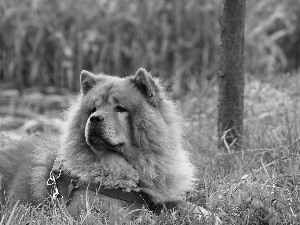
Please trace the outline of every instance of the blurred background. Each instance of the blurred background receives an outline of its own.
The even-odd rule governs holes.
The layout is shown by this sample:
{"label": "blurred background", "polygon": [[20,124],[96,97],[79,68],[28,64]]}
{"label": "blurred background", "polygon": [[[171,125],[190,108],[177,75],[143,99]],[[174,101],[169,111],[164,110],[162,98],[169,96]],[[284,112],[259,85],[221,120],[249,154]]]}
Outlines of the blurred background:
{"label": "blurred background", "polygon": [[[0,77],[1,83],[9,84],[20,89],[33,86],[67,88],[74,91],[78,90],[78,77],[82,69],[110,74],[126,75],[134,73],[137,69],[142,66],[167,80],[177,95],[183,94],[202,84],[202,80],[211,80],[217,76],[219,56],[220,33],[218,17],[220,9],[220,0],[214,0],[109,0],[0,0],[0,50],[1,54],[0,69]],[[264,76],[270,75],[270,72],[293,71],[298,69],[300,62],[298,58],[300,54],[300,2],[296,0],[283,1],[275,0],[248,0],[247,4],[245,37],[246,41],[246,71]]]}
{"label": "blurred background", "polygon": [[[0,0],[0,128],[3,140],[14,138],[17,130],[19,135],[25,131],[39,129],[45,125],[55,129],[55,125],[60,123],[61,113],[72,101],[73,93],[79,90],[79,75],[82,69],[89,70],[97,73],[116,74],[122,76],[133,74],[138,68],[143,67],[164,79],[172,96],[180,105],[186,120],[186,134],[189,148],[193,152],[211,156],[216,148],[217,91],[216,84],[219,65],[220,28],[218,19],[221,0],[43,0]],[[247,0],[246,5],[245,55],[246,82],[245,93],[245,117],[247,133],[245,148],[268,147],[277,146],[281,136],[289,131],[281,127],[274,137],[274,132],[282,120],[299,117],[288,113],[298,113],[299,83],[298,68],[300,64],[300,0],[283,1],[277,0]]]}

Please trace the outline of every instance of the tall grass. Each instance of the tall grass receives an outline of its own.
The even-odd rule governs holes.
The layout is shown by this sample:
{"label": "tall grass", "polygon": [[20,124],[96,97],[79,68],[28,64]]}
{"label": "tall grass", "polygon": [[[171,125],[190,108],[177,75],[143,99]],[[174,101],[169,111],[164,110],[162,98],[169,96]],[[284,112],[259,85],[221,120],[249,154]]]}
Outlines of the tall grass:
{"label": "tall grass", "polygon": [[[183,90],[192,90],[204,80],[214,78],[218,72],[219,44],[220,40],[218,18],[220,7],[220,0],[178,0],[174,1],[166,0],[84,0],[0,0],[0,81],[4,83],[10,82],[21,88],[29,86],[50,86],[67,87],[74,90],[78,89],[78,75],[82,69],[111,74],[127,75],[133,73],[140,67],[144,67],[169,80],[175,96],[181,95]],[[286,2],[262,0],[247,1],[246,24],[246,54],[247,70],[254,72],[258,69],[267,69],[282,68],[287,65],[284,49],[280,43],[287,37],[293,37],[297,41],[297,12],[295,8],[300,7],[296,0]]]}
{"label": "tall grass", "polygon": [[299,14],[295,9],[299,10],[300,6],[299,1],[288,1],[284,2],[277,0],[271,1],[265,0],[263,1],[255,0],[253,1],[247,1],[246,24],[245,34],[246,46],[246,69],[250,72],[266,71],[271,72],[281,69],[285,69],[290,65],[288,60],[293,60],[292,58],[288,58],[287,53],[287,47],[283,42],[290,42],[292,45],[296,40],[300,40],[298,34],[296,34],[297,24],[297,18],[299,18]]}
{"label": "tall grass", "polygon": [[182,1],[156,0],[152,1],[128,0],[121,1],[115,0],[110,1],[102,0],[55,0],[51,1],[41,0],[0,0],[1,21],[0,26],[0,33],[2,61],[0,65],[0,79],[5,82],[13,81],[22,86],[41,85],[51,85],[64,86],[77,89],[77,76],[83,68],[91,71],[124,75],[132,73],[139,67],[143,67],[153,70],[166,78],[172,78],[179,82],[184,75],[188,77],[195,71],[206,74],[213,73],[217,56],[217,9],[218,1]]}

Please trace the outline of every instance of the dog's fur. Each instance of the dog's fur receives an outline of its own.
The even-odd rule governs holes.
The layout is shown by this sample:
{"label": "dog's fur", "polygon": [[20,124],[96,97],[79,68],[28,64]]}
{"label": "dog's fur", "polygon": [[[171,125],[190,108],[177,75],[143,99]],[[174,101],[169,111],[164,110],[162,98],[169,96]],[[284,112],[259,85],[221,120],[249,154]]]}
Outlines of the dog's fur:
{"label": "dog's fur", "polygon": [[49,195],[49,188],[45,184],[52,168],[57,165],[73,177],[76,177],[83,182],[99,184],[103,187],[109,189],[120,188],[125,191],[142,192],[146,193],[154,203],[175,202],[184,200],[184,194],[193,188],[194,168],[188,158],[188,153],[183,149],[182,132],[182,120],[173,102],[168,98],[160,81],[141,68],[135,75],[124,78],[114,77],[101,74],[97,76],[84,70],[81,74],[81,93],[76,102],[65,115],[65,122],[62,127],[62,135],[45,135],[34,140],[24,141],[14,146],[0,151],[0,197],[11,196],[12,205],[18,200],[28,203],[37,204],[43,202]]}

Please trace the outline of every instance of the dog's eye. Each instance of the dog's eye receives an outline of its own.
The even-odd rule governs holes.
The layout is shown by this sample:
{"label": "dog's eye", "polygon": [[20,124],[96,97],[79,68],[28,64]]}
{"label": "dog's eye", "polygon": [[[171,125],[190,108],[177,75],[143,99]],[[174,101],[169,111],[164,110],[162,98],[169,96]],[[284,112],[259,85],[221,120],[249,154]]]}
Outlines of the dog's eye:
{"label": "dog's eye", "polygon": [[91,111],[91,113],[92,113],[96,112],[96,108],[94,106]]}
{"label": "dog's eye", "polygon": [[115,112],[119,112],[123,113],[128,111],[123,107],[118,105],[119,106],[116,106],[115,110],[117,111]]}

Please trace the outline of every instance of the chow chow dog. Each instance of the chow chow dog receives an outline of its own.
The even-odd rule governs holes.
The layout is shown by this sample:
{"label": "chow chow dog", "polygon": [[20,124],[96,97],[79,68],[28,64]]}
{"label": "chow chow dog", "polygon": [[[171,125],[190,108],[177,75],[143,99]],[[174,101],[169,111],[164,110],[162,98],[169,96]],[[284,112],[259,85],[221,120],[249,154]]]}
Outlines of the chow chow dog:
{"label": "chow chow dog", "polygon": [[182,137],[182,119],[174,104],[167,96],[163,86],[160,81],[141,67],[134,75],[123,78],[82,71],[80,76],[81,92],[77,100],[64,115],[65,119],[59,134],[44,134],[32,140],[21,142],[0,151],[0,196],[3,202],[9,197],[11,205],[19,201],[36,205],[46,202],[50,195],[52,200],[62,197],[71,215],[75,217],[84,208],[84,203],[80,201],[87,191],[94,194],[102,201],[112,203],[119,208],[128,207],[135,209],[145,208],[157,214],[164,209],[171,209],[175,208],[205,215],[209,214],[204,208],[196,207],[184,201],[184,194],[193,189],[195,173],[195,169],[188,158],[188,154],[184,148]]}

